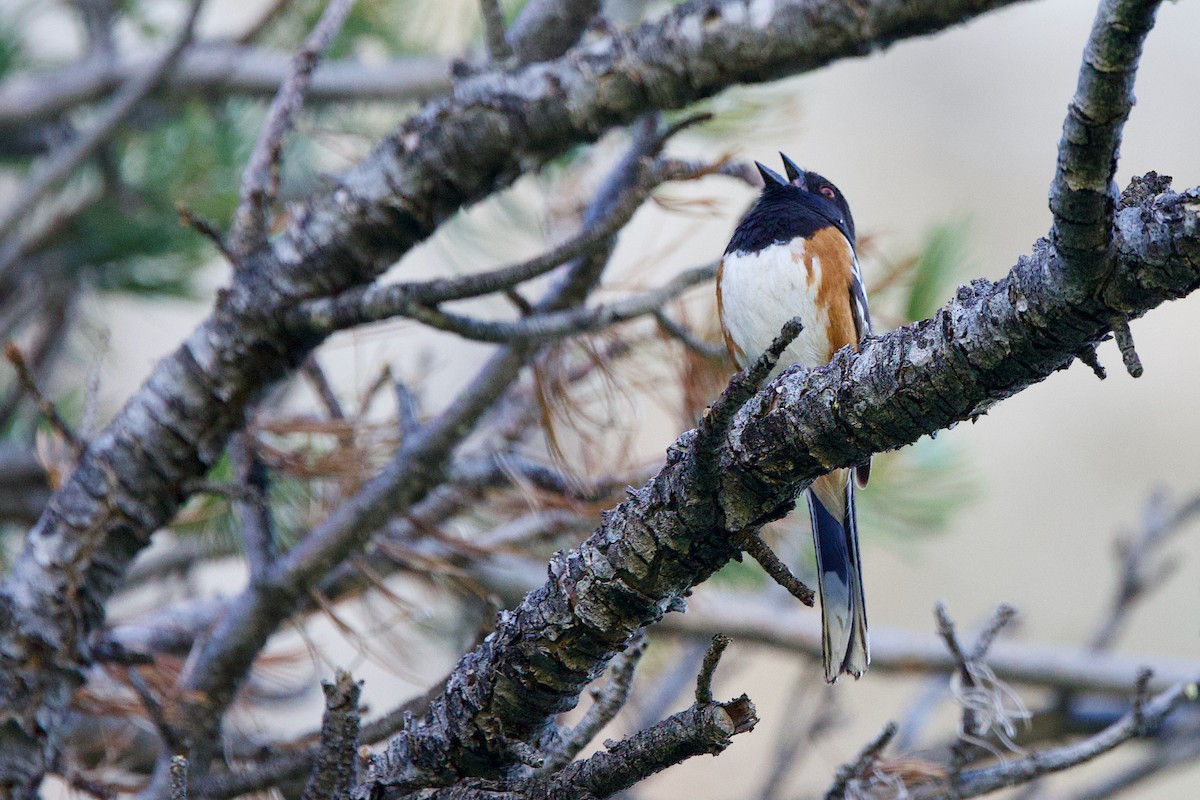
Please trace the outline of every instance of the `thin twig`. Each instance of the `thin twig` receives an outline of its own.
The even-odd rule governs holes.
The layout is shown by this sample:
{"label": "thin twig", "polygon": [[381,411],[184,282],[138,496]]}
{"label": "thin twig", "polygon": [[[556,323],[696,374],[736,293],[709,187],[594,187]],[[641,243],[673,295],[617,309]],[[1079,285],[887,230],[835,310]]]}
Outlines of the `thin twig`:
{"label": "thin twig", "polygon": [[702,706],[713,702],[712,682],[721,657],[727,647],[731,643],[731,639],[723,634],[719,633],[714,635],[704,657],[696,681],[695,700],[696,706]]}
{"label": "thin twig", "polygon": [[898,728],[895,722],[889,722],[879,734],[861,750],[855,760],[839,768],[834,782],[825,795],[824,800],[843,800],[852,782],[863,778],[882,752],[896,735]]}
{"label": "thin twig", "polygon": [[237,44],[246,45],[255,41],[287,8],[292,0],[272,0],[271,4],[261,11],[259,16],[234,39]]}
{"label": "thin twig", "polygon": [[209,221],[200,217],[182,204],[177,204],[176,208],[181,224],[196,231],[209,240],[230,264],[235,264],[235,254],[229,249],[224,237],[218,229]]}
{"label": "thin twig", "polygon": [[1111,323],[1113,334],[1121,354],[1123,363],[1129,375],[1134,378],[1142,377],[1143,367],[1135,348],[1133,339],[1128,320],[1124,315],[1114,317]]}
{"label": "thin twig", "polygon": [[95,59],[111,58],[115,51],[115,42],[113,34],[115,18],[112,0],[74,0],[73,2],[80,14],[87,34],[89,57]]}
{"label": "thin twig", "polygon": [[270,483],[266,466],[258,454],[255,441],[249,433],[241,432],[232,438],[229,448],[231,464],[237,485],[245,488],[245,496],[233,499],[233,509],[236,516],[252,581],[263,580],[275,562],[278,551],[273,518],[269,502]]}
{"label": "thin twig", "polygon": [[1117,556],[1120,563],[1120,575],[1110,609],[1089,642],[1090,647],[1096,650],[1104,650],[1110,648],[1135,605],[1143,598],[1148,590],[1161,585],[1176,563],[1159,557],[1159,548],[1200,514],[1200,493],[1172,508],[1161,491],[1155,491],[1146,501],[1140,533],[1136,537],[1120,538],[1116,544]]}
{"label": "thin twig", "polygon": [[4,351],[5,357],[17,371],[18,379],[24,388],[25,392],[33,398],[41,415],[45,418],[52,428],[69,446],[77,459],[82,457],[86,446],[76,435],[58,410],[56,405],[47,398],[38,385],[19,347],[11,341],[5,344]]}
{"label": "thin twig", "polygon": [[300,373],[313,389],[330,419],[339,420],[346,420],[346,415],[332,386],[321,367],[315,354],[310,354],[301,365]]}
{"label": "thin twig", "polygon": [[294,56],[292,71],[288,79],[280,88],[269,110],[243,176],[239,201],[229,239],[230,248],[242,260],[266,242],[268,223],[268,207],[277,195],[283,139],[293,126],[295,116],[303,103],[305,93],[321,57],[341,28],[355,0],[330,0],[316,25]]}
{"label": "thin twig", "polygon": [[[61,283],[56,282],[37,300],[37,331],[28,342],[29,356],[20,353],[24,367],[31,380],[18,379],[12,386],[7,394],[0,402],[0,429],[6,427],[8,422],[21,407],[22,401],[39,375],[47,374],[55,356],[60,350],[72,328],[71,321],[77,299],[83,289],[83,283],[77,279],[68,279]],[[85,440],[88,432],[86,426],[82,426],[78,438]]]}
{"label": "thin twig", "polygon": [[395,284],[350,290],[333,297],[303,303],[287,317],[289,325],[299,330],[326,333],[408,314],[412,309],[504,291],[582,257],[593,255],[608,246],[613,236],[627,224],[654,188],[668,180],[687,180],[698,176],[710,168],[710,164],[684,166],[676,162],[656,162],[653,166],[639,175],[637,180],[621,187],[621,194],[608,203],[573,236],[546,252],[528,260],[483,273],[421,282]]}
{"label": "thin twig", "polygon": [[1012,606],[1006,603],[1001,603],[996,609],[993,614],[978,636],[971,654],[970,659],[974,661],[981,661],[985,656],[998,635],[1017,615],[1017,610]]}
{"label": "thin twig", "polygon": [[401,378],[397,378],[392,381],[396,400],[397,414],[397,420],[402,436],[407,437],[415,433],[419,428],[421,423],[420,402],[411,388]]}
{"label": "thin twig", "polygon": [[716,274],[716,264],[686,270],[661,287],[624,299],[594,306],[539,313],[513,321],[485,321],[447,312],[420,304],[412,304],[403,309],[395,309],[399,314],[419,321],[430,326],[471,340],[498,343],[540,343],[599,330],[657,312],[666,303],[696,285],[711,280]]}
{"label": "thin twig", "polygon": [[183,745],[177,731],[167,718],[166,714],[162,705],[151,688],[142,677],[136,665],[130,667],[127,671],[128,683],[138,697],[150,720],[154,725],[163,744],[172,751],[178,752]]}
{"label": "thin twig", "polygon": [[506,61],[513,54],[505,38],[505,29],[502,11],[498,0],[479,0],[485,45],[491,62],[498,63]]}
{"label": "thin twig", "polygon": [[1028,721],[1031,715],[1014,691],[997,678],[994,672],[981,660],[999,632],[1015,615],[1015,610],[1006,604],[1001,604],[986,625],[969,656],[958,641],[953,623],[944,604],[939,602],[935,608],[939,634],[956,662],[957,669],[951,680],[951,690],[962,710],[958,738],[951,747],[951,762],[948,769],[951,797],[958,797],[957,789],[962,768],[969,762],[971,747],[982,748],[1000,757],[1000,752],[983,737],[992,735],[1011,751],[1024,752],[1016,745],[1014,720]]}
{"label": "thin twig", "polygon": [[669,336],[677,340],[690,350],[707,359],[724,362],[728,357],[727,349],[723,344],[703,341],[682,325],[669,317],[663,310],[659,309],[652,313],[660,329]]}
{"label": "thin twig", "polygon": [[797,578],[762,538],[757,530],[747,531],[740,544],[744,551],[757,561],[774,581],[807,606],[812,607],[814,603],[814,592]]}
{"label": "thin twig", "polygon": [[1098,379],[1103,380],[1107,379],[1107,373],[1104,367],[1099,361],[1095,345],[1090,343],[1077,353],[1078,359],[1092,370]]}

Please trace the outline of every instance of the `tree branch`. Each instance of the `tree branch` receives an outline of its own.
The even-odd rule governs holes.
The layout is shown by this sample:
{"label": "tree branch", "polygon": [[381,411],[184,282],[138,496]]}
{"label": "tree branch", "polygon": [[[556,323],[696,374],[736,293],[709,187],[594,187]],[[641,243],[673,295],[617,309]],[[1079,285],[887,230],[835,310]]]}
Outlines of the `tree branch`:
{"label": "tree branch", "polygon": [[530,0],[524,6],[508,33],[508,41],[520,63],[525,64],[551,60],[562,55],[576,43],[589,21],[599,13],[601,6],[600,0]]}
{"label": "tree branch", "polygon": [[[995,765],[962,772],[952,789],[957,798],[975,797],[1005,787],[1029,782],[1037,777],[1058,772],[1094,759],[1133,738],[1146,735],[1184,703],[1195,703],[1200,693],[1194,681],[1172,687],[1147,704],[1140,716],[1131,711],[1120,720],[1100,733],[1077,743],[1032,754],[1025,758],[1007,760]],[[946,797],[945,786],[916,788],[911,795],[915,800],[929,800]]]}
{"label": "tree branch", "polygon": [[613,325],[656,313],[663,305],[696,285],[712,280],[716,273],[716,263],[683,271],[661,287],[633,296],[592,306],[542,314],[533,314],[514,321],[485,321],[443,311],[425,305],[408,303],[394,310],[396,314],[412,318],[436,329],[450,332],[470,340],[497,343],[522,343],[539,344],[609,328]]}
{"label": "tree branch", "polygon": [[281,86],[269,109],[244,173],[231,231],[227,239],[230,248],[241,260],[266,244],[269,207],[278,192],[280,162],[283,138],[291,129],[302,105],[313,74],[323,54],[339,31],[355,0],[330,0],[320,18],[294,57],[292,71],[288,78]]}
{"label": "tree branch", "polygon": [[349,796],[355,781],[360,722],[358,704],[362,686],[348,673],[338,669],[334,682],[321,682],[327,704],[322,725],[320,750],[313,766],[309,781],[302,796],[302,800],[340,800]]}
{"label": "tree branch", "polygon": [[347,328],[400,316],[414,316],[414,310],[450,301],[480,296],[505,290],[549,272],[572,260],[599,250],[626,225],[654,189],[666,181],[686,180],[708,172],[708,167],[681,169],[676,163],[659,161],[650,169],[645,170],[635,182],[622,188],[621,195],[607,204],[604,212],[569,239],[545,253],[525,261],[482,273],[422,282],[392,284],[353,289],[334,296],[303,303],[289,315],[288,324],[299,332],[326,334]]}
{"label": "tree branch", "polygon": [[1074,297],[1081,297],[1100,284],[1111,261],[1114,213],[1117,196],[1114,181],[1123,126],[1133,106],[1133,88],[1143,43],[1152,26],[1160,0],[1102,0],[1085,50],[1075,95],[1068,108],[1059,147],[1056,173],[1050,189],[1050,206],[1054,219],[1050,238],[1062,262],[1061,275]]}
{"label": "tree branch", "polygon": [[[770,80],[944,27],[1002,5],[1008,0],[843,3],[763,2],[749,16],[739,1],[682,6],[629,34],[612,32],[551,62],[508,73],[487,73],[458,84],[452,95],[429,105],[330,190],[297,207],[287,230],[271,241],[219,296],[211,316],[154,373],[86,452],[79,466],[52,500],[0,589],[0,697],[9,721],[0,728],[0,780],[23,796],[35,788],[59,743],[68,704],[90,658],[87,642],[130,560],[180,505],[185,480],[201,477],[245,418],[245,406],[301,362],[320,337],[291,335],[277,323],[296,303],[367,283],[464,205],[479,200],[576,144],[656,108],[677,108],[739,82]],[[774,409],[752,424],[749,414],[734,422],[719,504],[733,529],[761,516],[753,492],[774,507],[830,465],[857,463],[875,449],[896,447],[953,420],[970,417],[1062,366],[1085,343],[1096,339],[1095,299],[1075,308],[1044,286],[1045,252],[1041,250],[1000,285],[980,283],[928,322],[875,341],[855,360],[844,353],[826,370],[774,384]],[[629,565],[632,583],[646,583],[649,595],[611,578],[586,586],[581,604],[568,604],[562,590],[548,589],[561,616],[528,623],[530,631],[567,626],[575,613],[604,625],[606,600],[622,613],[603,637],[592,631],[550,649],[574,664],[552,700],[532,671],[530,704],[514,716],[510,735],[519,739],[543,725],[547,711],[567,703],[635,631],[673,605],[682,591],[734,554],[719,530],[683,531],[670,509],[687,494],[678,483],[684,456],[610,517],[603,537],[555,563],[574,592],[592,558],[629,553],[631,544],[660,559],[652,579],[645,566]],[[1139,314],[1197,284],[1196,195],[1167,194],[1121,213],[1121,267],[1106,288],[1104,300]],[[476,718],[484,726],[509,717],[508,699],[497,699],[493,655],[515,648],[517,629],[503,624],[487,651],[478,683],[451,682],[451,693],[487,710]],[[465,729],[444,747],[413,743],[423,757],[444,755],[440,775],[497,764],[486,737]],[[754,442],[773,444],[801,431],[787,465],[768,482],[758,467],[779,455],[769,446],[759,459]],[[867,410],[878,389],[892,390],[877,421]],[[839,379],[843,370],[858,382],[847,389]],[[961,384],[962,403],[946,398]],[[642,519],[664,523],[651,534]],[[823,403],[838,395],[838,414]]]}
{"label": "tree branch", "polygon": [[[0,85],[0,131],[47,124],[77,106],[99,100],[120,87],[142,79],[151,72],[162,57],[162,52],[147,56],[138,55],[99,63],[89,60],[46,71],[13,74]],[[173,97],[239,96],[265,99],[273,97],[292,72],[293,54],[219,42],[196,42],[187,48],[169,77],[162,82],[159,91]],[[306,96],[310,103],[364,102],[407,103],[431,97],[450,88],[448,62],[439,57],[411,56],[376,65],[361,64],[353,60],[325,61],[317,68]]]}
{"label": "tree branch", "polygon": [[606,798],[666,768],[698,755],[720,753],[730,745],[732,736],[753,729],[758,720],[754,706],[745,694],[733,701],[695,705],[647,729],[615,743],[609,743],[608,749],[565,768],[554,777],[549,797],[579,797],[585,792],[597,798]]}
{"label": "tree branch", "polygon": [[[1146,660],[1094,652],[1089,649],[1000,641],[990,647],[987,664],[1002,681],[1044,687],[1113,694],[1126,693],[1134,683]],[[709,639],[716,630],[724,631],[742,643],[752,643],[819,660],[821,653],[820,620],[798,610],[781,613],[774,604],[723,596],[718,603],[692,602],[687,615],[669,615],[654,630],[700,642]],[[879,626],[872,626],[872,672],[952,672],[958,666],[939,637]],[[1155,659],[1155,689],[1161,689],[1192,676],[1194,664],[1185,660]]]}

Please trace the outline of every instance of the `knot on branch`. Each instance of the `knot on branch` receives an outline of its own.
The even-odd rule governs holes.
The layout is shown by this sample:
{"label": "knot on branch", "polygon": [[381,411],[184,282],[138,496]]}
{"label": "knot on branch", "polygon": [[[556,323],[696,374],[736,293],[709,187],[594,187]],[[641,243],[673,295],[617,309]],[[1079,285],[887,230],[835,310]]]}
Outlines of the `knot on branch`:
{"label": "knot on branch", "polygon": [[1141,176],[1134,176],[1127,187],[1121,192],[1117,207],[1121,209],[1139,206],[1151,200],[1155,197],[1170,190],[1173,177],[1166,175],[1160,175],[1153,170]]}

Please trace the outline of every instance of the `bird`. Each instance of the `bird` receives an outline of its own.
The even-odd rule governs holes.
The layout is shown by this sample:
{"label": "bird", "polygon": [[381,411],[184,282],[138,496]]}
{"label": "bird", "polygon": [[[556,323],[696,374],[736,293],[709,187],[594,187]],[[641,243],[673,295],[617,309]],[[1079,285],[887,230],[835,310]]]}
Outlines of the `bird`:
{"label": "bird", "polygon": [[[771,378],[793,363],[811,367],[827,364],[842,347],[858,348],[871,331],[869,308],[855,249],[855,226],[846,198],[834,184],[820,174],[802,169],[781,152],[786,178],[755,161],[765,185],[756,202],[739,223],[718,267],[716,287],[718,316],[726,347],[737,366],[744,369],[764,352],[788,321],[799,315],[803,330],[781,355]],[[855,486],[864,487],[869,476],[869,463],[850,469],[836,469],[814,480],[807,493],[816,560],[822,619],[822,645],[825,679],[832,684],[845,672],[859,678],[869,666],[870,657],[855,509]]]}

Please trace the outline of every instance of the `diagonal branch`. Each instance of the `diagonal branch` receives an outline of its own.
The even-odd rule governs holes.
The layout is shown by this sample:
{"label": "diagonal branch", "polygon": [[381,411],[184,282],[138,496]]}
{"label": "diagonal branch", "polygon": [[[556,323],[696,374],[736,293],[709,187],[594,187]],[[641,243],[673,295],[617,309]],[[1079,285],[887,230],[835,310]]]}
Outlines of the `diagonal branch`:
{"label": "diagonal branch", "polygon": [[[489,407],[514,383],[537,348],[519,344],[498,349],[469,384],[446,409],[404,439],[403,445],[383,470],[356,495],[348,499],[248,587],[235,600],[208,639],[189,662],[189,668],[181,680],[184,713],[193,732],[192,762],[201,775],[216,752],[220,721],[266,640],[315,584],[359,548],[393,516],[409,510],[445,479],[455,447],[473,430]],[[601,217],[608,206],[624,196],[626,187],[642,179],[643,162],[653,158],[665,143],[652,119],[641,125],[627,154],[616,166],[588,214]],[[563,281],[549,291],[537,308],[554,308],[560,303],[582,302],[598,281],[615,243],[611,238],[604,248],[570,264]],[[162,786],[165,762],[160,761],[155,786]]]}
{"label": "diagonal branch", "polygon": [[[578,548],[551,560],[548,582],[505,615],[483,645],[463,658],[422,723],[408,726],[375,762],[375,784],[397,793],[468,776],[496,776],[510,764],[511,740],[536,742],[554,715],[572,706],[580,691],[640,629],[659,620],[686,592],[736,555],[736,534],[791,499],[828,468],[852,466],[872,453],[901,446],[954,422],[978,417],[994,404],[1068,365],[1082,346],[1106,334],[1102,300],[1073,305],[1054,287],[1049,246],[1043,242],[999,283],[975,280],[932,318],[868,341],[857,356],[846,348],[825,368],[786,373],[750,400],[734,418],[721,456],[718,486],[698,492],[691,479],[702,452],[693,448],[691,431],[671,448],[666,466],[648,483],[603,517],[602,525]],[[1184,195],[1165,194],[1122,211],[1119,222],[1136,240],[1156,239],[1159,256],[1150,264],[1119,260],[1109,288],[1122,296],[1162,299],[1200,287],[1200,189]],[[1163,274],[1180,280],[1172,289],[1161,282]]]}
{"label": "diagonal branch", "polygon": [[[184,501],[186,482],[202,476],[245,420],[246,406],[298,366],[322,337],[289,333],[278,321],[299,302],[367,284],[462,207],[496,192],[571,147],[657,108],[679,108],[740,82],[756,82],[798,73],[906,38],[943,29],[1013,0],[872,0],[856,3],[763,0],[750,15],[738,0],[683,5],[630,33],[609,32],[553,61],[506,73],[489,72],[459,83],[451,95],[429,104],[332,188],[297,207],[288,228],[254,256],[216,300],[213,311],[180,348],[157,365],[145,384],[92,443],[75,471],[51,500],[0,589],[0,782],[21,797],[32,794],[58,749],[71,698],[92,658],[88,643],[128,564]],[[735,422],[721,495],[727,522],[735,528],[761,516],[752,495],[764,479],[752,443],[778,444],[783,432],[812,436],[763,489],[763,503],[772,509],[828,465],[857,463],[875,449],[896,447],[953,420],[971,416],[1055,370],[1097,337],[1094,298],[1076,309],[1044,285],[1047,255],[1043,249],[1004,283],[979,285],[931,320],[878,341],[856,360],[843,354],[826,370],[776,384],[775,407],[758,426]],[[611,519],[604,536],[579,554],[555,560],[574,591],[586,559],[639,549],[658,557],[649,596],[622,584],[603,580],[593,591],[612,590],[623,613],[610,632],[571,639],[586,650],[568,653],[571,676],[552,699],[533,673],[532,703],[515,717],[512,735],[519,738],[542,726],[548,709],[564,706],[638,628],[660,616],[690,584],[706,576],[735,551],[715,529],[679,540],[680,527],[669,511],[682,498],[677,462]],[[1137,315],[1196,286],[1195,195],[1166,194],[1122,211],[1119,271],[1106,287],[1106,301]],[[421,757],[443,755],[439,775],[478,764],[485,771],[496,762],[486,738],[467,728],[454,742],[424,749]],[[493,664],[478,684],[451,683],[456,696],[468,695],[483,727],[508,718],[508,697],[495,702]],[[570,605],[559,592],[561,618],[531,624],[555,627],[579,615],[605,622],[604,603]],[[663,514],[663,531],[653,533],[624,513],[654,511]],[[875,391],[885,388],[912,408],[885,402],[878,420],[869,411]],[[515,648],[514,628],[505,627],[488,647],[496,654]],[[836,379],[844,370],[859,381],[859,395]],[[635,567],[634,584],[646,581],[647,567]],[[797,398],[801,382],[818,391]],[[1008,292],[1029,301],[1014,307]],[[973,319],[988,303],[986,322]]]}
{"label": "diagonal branch", "polygon": [[[963,798],[976,797],[1005,787],[1028,782],[1040,776],[1062,771],[1094,759],[1136,737],[1145,735],[1159,725],[1173,712],[1185,703],[1195,703],[1200,694],[1195,681],[1175,686],[1151,700],[1138,715],[1133,709],[1120,720],[1096,735],[1072,744],[1032,754],[1024,758],[1002,761],[998,764],[962,772],[952,789],[954,797]],[[946,797],[946,788],[941,786],[918,789],[910,795],[916,800],[929,800]]]}
{"label": "diagonal branch", "polygon": [[592,306],[527,316],[515,321],[480,320],[419,304],[406,303],[395,311],[400,315],[409,317],[439,330],[450,332],[470,340],[497,343],[545,343],[572,336],[603,330],[616,324],[656,313],[668,302],[696,285],[713,280],[716,274],[716,263],[683,271],[664,285],[641,294]]}
{"label": "diagonal branch", "polygon": [[547,273],[570,261],[599,249],[626,225],[654,189],[667,181],[686,180],[712,172],[710,165],[695,166],[660,160],[650,169],[642,171],[636,182],[623,188],[621,194],[605,205],[605,210],[576,234],[549,251],[522,262],[481,273],[420,282],[392,284],[352,289],[332,297],[318,299],[301,304],[289,315],[288,326],[300,332],[327,334],[347,328],[400,316],[415,315],[417,309],[450,301],[476,297],[505,290]]}
{"label": "diagonal branch", "polygon": [[267,238],[268,207],[278,193],[280,161],[283,139],[291,129],[321,57],[341,28],[355,0],[329,0],[324,12],[294,57],[292,72],[280,88],[270,107],[244,173],[237,207],[228,241],[233,252],[241,259],[263,246]]}

